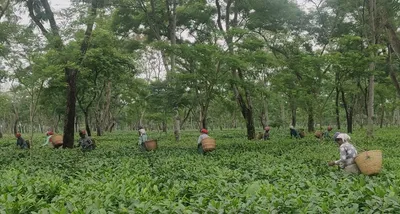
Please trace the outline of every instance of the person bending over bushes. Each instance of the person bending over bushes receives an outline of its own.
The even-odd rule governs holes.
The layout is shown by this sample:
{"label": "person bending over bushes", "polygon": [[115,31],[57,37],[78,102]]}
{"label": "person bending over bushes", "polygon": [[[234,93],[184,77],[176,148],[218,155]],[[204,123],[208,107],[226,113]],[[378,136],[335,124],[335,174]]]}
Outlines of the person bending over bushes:
{"label": "person bending over bushes", "polygon": [[351,137],[347,134],[343,133],[335,133],[335,138],[334,136],[335,141],[339,147],[340,155],[340,159],[336,161],[332,161],[327,164],[330,166],[338,165],[340,168],[349,173],[359,174],[360,172],[355,162],[355,159],[357,155],[357,151],[355,147],[349,142],[350,138]]}
{"label": "person bending over bushes", "polygon": [[90,151],[95,149],[96,147],[95,143],[93,141],[89,136],[87,136],[86,130],[80,130],[79,132],[80,138],[78,142],[78,147],[81,147],[82,151]]}
{"label": "person bending over bushes", "polygon": [[16,133],[15,135],[17,139],[16,145],[21,149],[26,149],[30,148],[30,146],[29,141],[26,141],[22,138],[21,133]]}
{"label": "person bending over bushes", "polygon": [[209,137],[208,134],[208,133],[207,129],[201,129],[200,132],[201,133],[198,139],[198,140],[197,144],[198,143],[197,147],[198,151],[199,154],[203,154],[204,153],[202,145],[202,140]]}
{"label": "person bending over bushes", "polygon": [[139,141],[138,143],[140,150],[144,151],[146,150],[145,145],[145,143],[148,139],[148,137],[144,128],[143,127],[139,127],[139,131],[138,129],[139,135]]}

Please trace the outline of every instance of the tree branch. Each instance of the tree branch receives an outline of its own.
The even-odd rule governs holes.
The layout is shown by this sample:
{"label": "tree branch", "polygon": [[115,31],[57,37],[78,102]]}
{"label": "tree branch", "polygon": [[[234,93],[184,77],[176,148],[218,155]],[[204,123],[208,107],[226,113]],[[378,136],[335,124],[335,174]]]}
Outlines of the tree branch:
{"label": "tree branch", "polygon": [[5,4],[4,9],[0,4],[0,19],[3,17],[10,4],[10,0],[9,0],[6,2],[6,6]]}
{"label": "tree branch", "polygon": [[33,0],[28,0],[27,2],[27,6],[29,11],[29,15],[31,18],[39,28],[44,36],[48,39],[49,39],[48,36],[48,32],[43,25],[39,19],[35,16],[33,6]]}

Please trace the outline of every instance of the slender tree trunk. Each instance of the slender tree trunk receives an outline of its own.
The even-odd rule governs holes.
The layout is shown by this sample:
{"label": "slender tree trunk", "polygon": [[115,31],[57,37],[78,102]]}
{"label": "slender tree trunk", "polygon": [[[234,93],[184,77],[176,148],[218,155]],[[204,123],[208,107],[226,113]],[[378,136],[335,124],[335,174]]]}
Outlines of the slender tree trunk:
{"label": "slender tree trunk", "polygon": [[162,126],[162,130],[165,134],[167,131],[167,122],[164,120],[163,119]]}
{"label": "slender tree trunk", "polygon": [[314,110],[312,106],[309,106],[308,119],[308,132],[313,132],[315,131],[314,126],[315,121],[314,120]]}
{"label": "slender tree trunk", "polygon": [[181,121],[180,118],[179,111],[180,110],[176,109],[175,115],[174,122],[175,120],[174,125],[174,134],[176,142],[179,142],[180,138],[180,125],[181,127],[180,122]]}
{"label": "slender tree trunk", "polygon": [[[367,127],[367,136],[369,137],[373,137],[373,129],[374,123],[373,119],[374,115],[374,75],[371,75],[369,79],[368,96],[368,108]],[[375,63],[371,63],[370,68],[372,72],[375,68]]]}
{"label": "slender tree trunk", "polygon": [[58,133],[56,132],[58,132],[59,124],[59,123],[61,119],[61,114],[58,114],[57,119],[57,121],[54,128],[54,132]]}
{"label": "slender tree trunk", "polygon": [[[369,69],[371,73],[369,80],[368,93],[368,107],[367,128],[367,137],[372,138],[370,137],[373,137],[374,120],[373,122],[374,112],[374,76],[373,72],[375,71],[375,63],[374,61],[370,63]],[[371,45],[374,45],[378,43],[376,35],[377,34],[376,17],[377,13],[376,9],[376,0],[369,0],[369,17],[371,33],[370,42]]]}
{"label": "slender tree trunk", "polygon": [[343,90],[341,91],[343,104],[345,109],[347,125],[347,131],[348,133],[352,133],[353,129],[353,107],[348,107],[345,97],[344,91]]}
{"label": "slender tree trunk", "polygon": [[84,113],[85,125],[85,129],[88,135],[88,136],[92,136],[91,133],[91,131],[89,123],[89,113],[87,109],[86,111],[82,112]]}
{"label": "slender tree trunk", "polygon": [[336,87],[336,93],[335,106],[336,118],[336,122],[338,130],[340,130],[341,126],[340,128],[340,115],[339,102],[339,98],[340,94],[339,89],[340,88]]}
{"label": "slender tree trunk", "polygon": [[[280,114],[281,120],[285,125],[286,123],[285,108],[283,99],[281,99],[279,103],[280,105]],[[293,121],[296,122],[296,121],[297,120]]]}
{"label": "slender tree trunk", "polygon": [[384,127],[383,126],[384,119],[385,113],[385,106],[386,105],[382,104],[381,109],[381,113],[380,124],[380,128]]}
{"label": "slender tree trunk", "polygon": [[390,77],[396,89],[396,91],[399,98],[400,96],[400,85],[397,78],[397,75],[393,68],[392,59],[392,55],[393,51],[390,45],[388,45],[388,52],[387,61],[387,65],[389,72]]}
{"label": "slender tree trunk", "polygon": [[296,114],[297,110],[295,105],[291,110],[291,124],[295,127],[297,123],[297,112]]}

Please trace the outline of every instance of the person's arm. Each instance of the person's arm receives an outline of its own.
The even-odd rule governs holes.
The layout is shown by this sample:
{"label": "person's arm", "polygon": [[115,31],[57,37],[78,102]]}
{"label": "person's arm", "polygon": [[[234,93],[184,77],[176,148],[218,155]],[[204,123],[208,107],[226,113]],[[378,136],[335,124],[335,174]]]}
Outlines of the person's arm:
{"label": "person's arm", "polygon": [[337,165],[341,163],[344,163],[346,160],[347,155],[346,153],[346,149],[344,147],[340,147],[340,159],[336,161],[335,162],[336,166]]}
{"label": "person's arm", "polygon": [[142,136],[139,136],[138,145],[141,145],[142,141]]}
{"label": "person's arm", "polygon": [[202,140],[202,136],[200,135],[198,139],[198,144],[200,144]]}
{"label": "person's arm", "polygon": [[49,144],[49,141],[50,137],[47,137],[45,140],[44,144],[41,146],[43,147]]}

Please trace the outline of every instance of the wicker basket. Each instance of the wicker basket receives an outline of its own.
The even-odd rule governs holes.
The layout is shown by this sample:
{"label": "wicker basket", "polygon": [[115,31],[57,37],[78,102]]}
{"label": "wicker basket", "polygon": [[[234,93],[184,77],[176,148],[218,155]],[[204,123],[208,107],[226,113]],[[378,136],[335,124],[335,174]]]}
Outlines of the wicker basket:
{"label": "wicker basket", "polygon": [[366,175],[373,175],[377,174],[381,171],[382,167],[382,151],[380,150],[370,150],[372,151],[368,151],[360,153],[355,159],[355,161],[361,172]]}
{"label": "wicker basket", "polygon": [[321,138],[322,136],[322,132],[320,131],[316,131],[315,134],[314,134],[316,138]]}
{"label": "wicker basket", "polygon": [[145,147],[147,151],[152,151],[157,149],[157,140],[149,140],[145,142]]}
{"label": "wicker basket", "polygon": [[306,135],[304,131],[304,129],[301,129],[299,133],[299,136],[302,138],[304,138]]}
{"label": "wicker basket", "polygon": [[50,139],[51,144],[55,147],[61,146],[63,143],[63,136],[59,135],[53,135]]}
{"label": "wicker basket", "polygon": [[215,150],[216,146],[216,140],[212,138],[206,138],[201,141],[203,150],[205,152],[210,152],[214,150]]}

